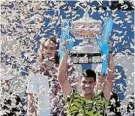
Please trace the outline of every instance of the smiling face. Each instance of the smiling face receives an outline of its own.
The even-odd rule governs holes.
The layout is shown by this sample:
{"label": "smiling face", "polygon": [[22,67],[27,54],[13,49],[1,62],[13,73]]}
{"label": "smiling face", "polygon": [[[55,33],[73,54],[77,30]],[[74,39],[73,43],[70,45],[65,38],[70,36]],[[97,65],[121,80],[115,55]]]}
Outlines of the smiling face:
{"label": "smiling face", "polygon": [[56,44],[52,41],[48,39],[42,46],[42,55],[46,58],[54,58],[56,53]]}
{"label": "smiling face", "polygon": [[84,75],[81,79],[81,84],[82,94],[85,96],[91,96],[93,94],[95,85],[96,85],[96,80],[95,82],[94,78],[90,77],[84,77]]}

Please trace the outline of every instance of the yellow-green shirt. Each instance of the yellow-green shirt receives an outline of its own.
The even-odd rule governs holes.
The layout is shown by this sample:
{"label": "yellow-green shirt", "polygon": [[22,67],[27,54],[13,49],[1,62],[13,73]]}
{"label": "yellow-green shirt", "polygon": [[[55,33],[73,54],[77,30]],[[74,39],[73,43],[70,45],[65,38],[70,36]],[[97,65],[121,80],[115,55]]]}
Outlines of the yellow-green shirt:
{"label": "yellow-green shirt", "polygon": [[76,90],[72,90],[72,93],[71,91],[70,95],[67,96],[65,100],[66,100],[67,108],[67,116],[104,116],[105,112],[106,109],[108,105],[108,101],[105,98],[103,92],[94,95],[91,100],[87,100],[87,99],[81,96],[80,95]]}

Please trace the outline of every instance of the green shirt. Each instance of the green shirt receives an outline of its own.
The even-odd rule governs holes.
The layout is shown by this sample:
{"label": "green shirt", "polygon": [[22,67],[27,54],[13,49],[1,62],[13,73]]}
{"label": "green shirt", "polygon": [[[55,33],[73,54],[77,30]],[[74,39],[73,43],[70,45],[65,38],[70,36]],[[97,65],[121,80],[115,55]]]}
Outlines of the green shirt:
{"label": "green shirt", "polygon": [[76,90],[72,90],[72,93],[71,91],[70,95],[67,96],[65,100],[66,100],[67,108],[67,115],[70,116],[104,116],[105,112],[106,109],[108,105],[108,101],[105,98],[103,92],[98,93],[100,94],[95,94],[92,98],[91,100],[87,100],[87,99],[81,96],[80,95]]}

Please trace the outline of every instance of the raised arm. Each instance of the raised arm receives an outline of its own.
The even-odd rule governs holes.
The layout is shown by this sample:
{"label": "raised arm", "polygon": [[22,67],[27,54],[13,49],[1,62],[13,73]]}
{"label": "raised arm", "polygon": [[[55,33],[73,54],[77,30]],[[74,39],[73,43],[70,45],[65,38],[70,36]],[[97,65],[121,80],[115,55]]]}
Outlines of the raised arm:
{"label": "raised arm", "polygon": [[68,56],[68,52],[66,51],[64,51],[64,55],[60,63],[58,71],[58,78],[61,88],[63,92],[63,95],[66,96],[72,91],[72,89],[68,79],[67,72],[68,68],[67,70],[68,63],[67,65]]}
{"label": "raised arm", "polygon": [[[113,58],[112,53],[110,53],[109,58],[109,64],[108,68],[109,66],[108,73],[105,83],[103,90],[105,98],[108,100],[109,100],[112,94],[112,91],[114,79],[114,62]],[[104,78],[103,76],[102,78]]]}

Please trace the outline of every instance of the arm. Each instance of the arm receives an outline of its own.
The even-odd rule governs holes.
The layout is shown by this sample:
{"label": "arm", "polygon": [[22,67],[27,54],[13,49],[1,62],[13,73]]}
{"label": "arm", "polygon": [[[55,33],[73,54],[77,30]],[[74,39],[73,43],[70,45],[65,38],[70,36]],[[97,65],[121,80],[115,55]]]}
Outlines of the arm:
{"label": "arm", "polygon": [[27,88],[26,92],[28,93],[28,103],[27,101],[28,105],[28,111],[27,112],[28,116],[36,116],[37,110],[37,106],[36,108],[37,104],[37,95],[39,91],[38,90],[38,78],[37,80],[38,77],[32,72],[30,72],[28,78],[27,79],[28,83],[27,84]]}
{"label": "arm", "polygon": [[37,111],[36,102],[36,98],[34,94],[32,93],[28,93],[28,116],[37,116]]}
{"label": "arm", "polygon": [[[107,77],[105,81],[104,87],[103,90],[104,95],[107,101],[108,100],[109,100],[111,96],[112,92],[113,85],[114,79],[114,74],[113,76],[114,70],[114,63],[112,53],[110,53],[109,58],[109,69]],[[104,78],[104,77],[103,76],[103,78]]]}
{"label": "arm", "polygon": [[63,95],[66,96],[72,91],[71,85],[70,84],[68,80],[67,73],[67,65],[68,67],[67,63],[68,57],[68,53],[66,52],[65,51],[64,56],[61,61],[59,66],[58,73],[58,78],[61,88],[63,92]]}

